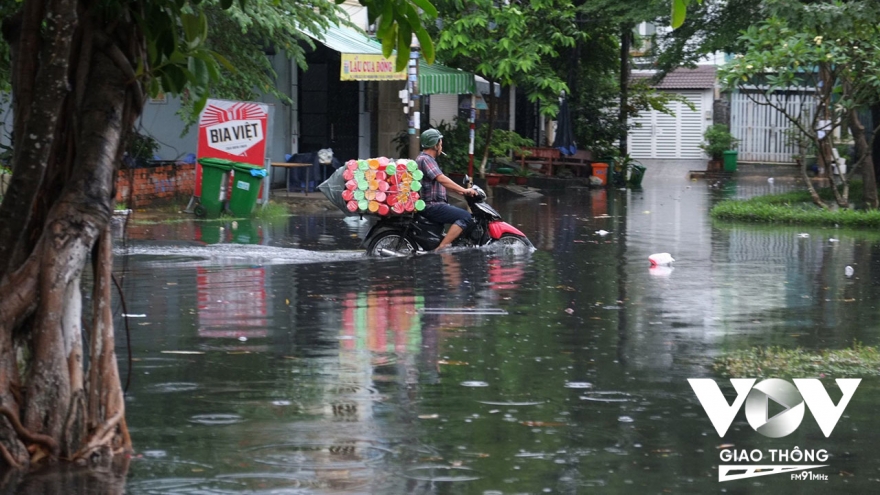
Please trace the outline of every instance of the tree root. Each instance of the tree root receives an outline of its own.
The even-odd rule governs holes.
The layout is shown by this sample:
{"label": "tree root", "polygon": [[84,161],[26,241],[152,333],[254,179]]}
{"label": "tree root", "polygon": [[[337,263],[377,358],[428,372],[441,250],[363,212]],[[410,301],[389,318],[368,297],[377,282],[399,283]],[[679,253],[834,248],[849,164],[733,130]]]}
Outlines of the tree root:
{"label": "tree root", "polygon": [[23,466],[17,462],[11,454],[1,442],[0,444],[0,454],[5,461],[13,468],[17,470],[22,470]]}
{"label": "tree root", "polygon": [[17,415],[6,406],[0,406],[0,413],[7,417],[17,434],[22,438],[26,440],[44,445],[49,449],[53,456],[57,456],[59,452],[59,447],[56,441],[49,436],[31,432],[22,425]]}
{"label": "tree root", "polygon": [[100,429],[92,435],[90,440],[85,446],[72,456],[73,460],[81,459],[87,457],[96,449],[109,444],[116,433],[114,429],[124,421],[124,410],[120,409],[100,427]]}

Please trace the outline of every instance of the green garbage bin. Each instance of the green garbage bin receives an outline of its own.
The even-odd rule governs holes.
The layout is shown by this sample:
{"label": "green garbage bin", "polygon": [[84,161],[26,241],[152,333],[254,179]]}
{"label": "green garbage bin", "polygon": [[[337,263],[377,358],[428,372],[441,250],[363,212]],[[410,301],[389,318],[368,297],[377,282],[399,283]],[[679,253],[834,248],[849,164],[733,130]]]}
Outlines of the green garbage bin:
{"label": "green garbage bin", "polygon": [[227,173],[232,169],[232,162],[225,160],[210,158],[203,158],[198,160],[202,167],[202,176],[201,195],[199,199],[200,204],[195,207],[194,212],[198,217],[208,217],[215,218],[219,216],[223,209],[223,205],[227,195],[225,194]]}
{"label": "green garbage bin", "polygon": [[734,150],[728,150],[723,152],[723,168],[725,172],[736,172],[737,166],[738,151]]}
{"label": "green garbage bin", "polygon": [[232,166],[234,174],[233,184],[229,203],[229,207],[233,214],[240,217],[250,216],[256,204],[263,178],[267,176],[267,171],[261,167],[237,162],[233,162]]}
{"label": "green garbage bin", "polygon": [[646,170],[646,167],[642,165],[632,165],[629,178],[629,185],[634,188],[640,188],[644,174]]}

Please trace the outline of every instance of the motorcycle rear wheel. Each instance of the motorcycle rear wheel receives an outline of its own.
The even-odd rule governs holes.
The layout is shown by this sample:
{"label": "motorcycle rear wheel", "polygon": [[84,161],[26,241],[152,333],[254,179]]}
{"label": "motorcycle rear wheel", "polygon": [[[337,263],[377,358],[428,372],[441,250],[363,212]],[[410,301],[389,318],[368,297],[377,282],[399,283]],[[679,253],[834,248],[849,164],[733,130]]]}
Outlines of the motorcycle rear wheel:
{"label": "motorcycle rear wheel", "polygon": [[373,257],[391,257],[408,256],[414,254],[416,250],[415,244],[395,232],[387,232],[378,235],[370,244],[367,249],[367,255]]}
{"label": "motorcycle rear wheel", "polygon": [[497,244],[514,249],[532,249],[533,245],[526,237],[508,233],[505,233],[494,243]]}

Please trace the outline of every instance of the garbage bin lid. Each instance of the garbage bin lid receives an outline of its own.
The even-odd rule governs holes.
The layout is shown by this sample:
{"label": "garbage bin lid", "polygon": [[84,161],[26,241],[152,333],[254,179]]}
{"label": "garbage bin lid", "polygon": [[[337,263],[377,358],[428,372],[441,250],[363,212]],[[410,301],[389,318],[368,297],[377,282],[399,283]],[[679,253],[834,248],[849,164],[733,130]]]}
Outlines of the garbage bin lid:
{"label": "garbage bin lid", "polygon": [[234,162],[228,160],[216,158],[201,158],[197,161],[203,166],[207,166],[221,169],[225,171],[231,170],[233,166]]}

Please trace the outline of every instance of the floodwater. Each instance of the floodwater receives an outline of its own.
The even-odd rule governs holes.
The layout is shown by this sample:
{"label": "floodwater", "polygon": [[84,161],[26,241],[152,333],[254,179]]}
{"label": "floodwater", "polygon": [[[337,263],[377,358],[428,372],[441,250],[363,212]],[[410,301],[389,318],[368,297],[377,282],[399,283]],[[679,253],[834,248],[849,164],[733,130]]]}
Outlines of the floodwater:
{"label": "floodwater", "polygon": [[[786,181],[742,180],[720,184],[684,180],[684,170],[661,174],[650,169],[642,191],[568,189],[531,200],[497,192],[492,204],[535,242],[533,254],[472,250],[409,259],[371,260],[356,251],[368,224],[336,214],[299,216],[265,222],[182,222],[128,225],[128,243],[117,245],[117,268],[123,271],[132,355],[129,372],[123,318],[116,319],[122,379],[130,374],[126,413],[136,451],[127,474],[126,494],[349,493],[415,494],[608,493],[868,493],[880,486],[877,379],[864,378],[832,434],[826,439],[808,411],[794,434],[773,440],[754,431],[740,411],[726,436],[720,439],[686,379],[715,377],[730,400],[736,393],[712,368],[715,358],[727,351],[772,345],[788,348],[841,348],[854,342],[879,345],[880,234],[829,228],[766,227],[712,222],[707,213],[712,204],[725,197],[743,197],[795,187]],[[788,473],[720,483],[717,476],[721,448],[750,451],[795,448],[828,451],[827,466],[812,470],[828,480],[794,481]],[[670,267],[649,268],[648,255],[668,251],[677,261]],[[834,402],[841,396],[831,380],[824,381]]]}

